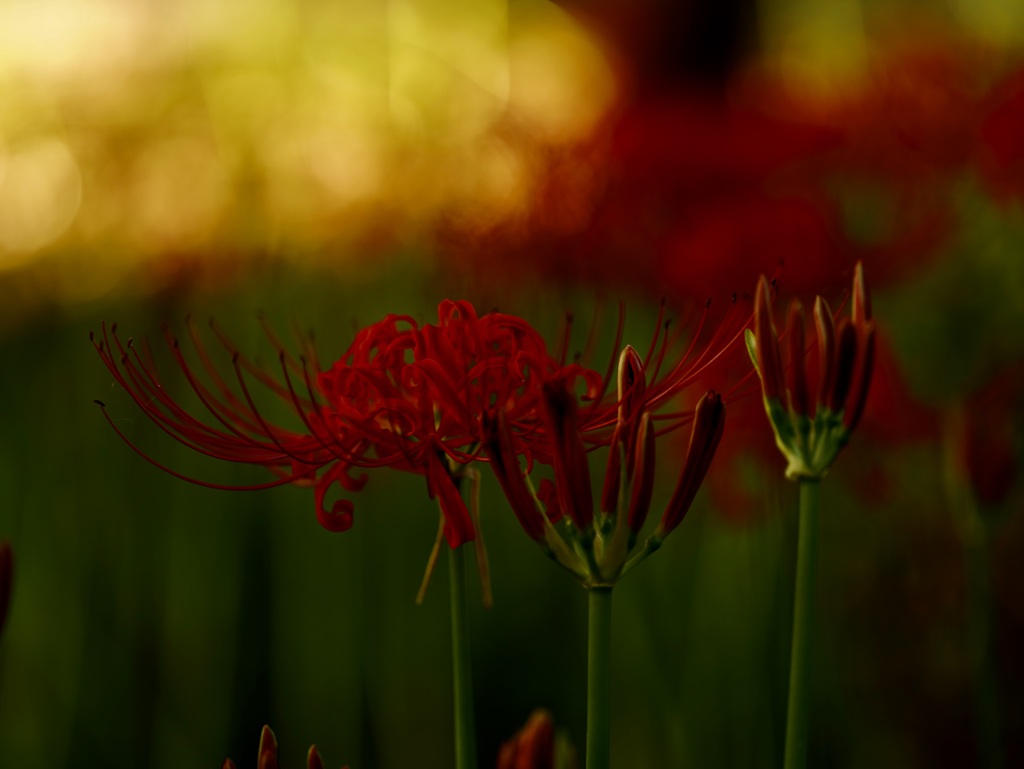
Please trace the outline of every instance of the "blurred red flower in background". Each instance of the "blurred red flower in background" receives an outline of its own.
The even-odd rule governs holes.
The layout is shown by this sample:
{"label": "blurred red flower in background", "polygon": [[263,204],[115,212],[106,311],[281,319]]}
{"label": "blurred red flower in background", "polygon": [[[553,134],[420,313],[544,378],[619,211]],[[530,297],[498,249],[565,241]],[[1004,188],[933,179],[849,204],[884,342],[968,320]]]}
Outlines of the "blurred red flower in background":
{"label": "blurred red flower in background", "polygon": [[973,392],[966,395],[961,406],[952,413],[952,444],[957,450],[955,461],[979,510],[987,514],[998,514],[1018,483],[1018,468],[1020,445],[1019,428],[1024,417],[1024,366],[1019,363],[998,372]]}
{"label": "blurred red flower in background", "polygon": [[[921,273],[958,233],[962,185],[976,171],[993,193],[1010,200],[1024,189],[1022,122],[1024,85],[1019,71],[1002,77],[999,53],[932,25],[916,23],[891,35],[875,31],[858,74],[828,89],[802,90],[752,59],[709,88],[643,65],[648,54],[629,43],[621,107],[587,145],[554,149],[528,215],[514,224],[460,241],[457,232],[445,232],[447,240],[479,279],[508,285],[541,277],[564,286],[584,283],[685,308],[713,297],[749,294],[760,273],[775,279],[778,298],[843,300],[855,262],[863,261],[876,288],[892,287]],[[878,351],[879,395],[870,396],[864,436],[888,443],[936,439],[939,428],[936,413],[912,398],[892,349],[883,343]],[[741,485],[724,475],[742,455],[774,462],[759,410],[742,399],[730,398],[730,423],[709,481],[735,512],[745,504]],[[745,363],[738,360],[732,381],[742,380]],[[659,39],[657,30],[645,23],[636,28]],[[613,25],[597,25],[614,38]]]}
{"label": "blurred red flower in background", "polygon": [[[525,196],[533,201],[521,217],[483,232],[462,233],[450,222],[444,224],[444,238],[465,271],[500,286],[541,278],[570,285],[583,283],[667,299],[675,304],[751,291],[760,273],[778,279],[780,299],[831,296],[842,289],[855,263],[862,260],[879,288],[907,279],[935,256],[958,224],[954,185],[978,163],[984,176],[1003,191],[1024,188],[1018,168],[1024,149],[1019,124],[1021,81],[1018,74],[992,89],[999,58],[981,45],[914,20],[909,35],[905,18],[895,34],[880,33],[867,49],[860,72],[818,90],[804,89],[771,69],[771,61],[736,62],[731,72],[713,85],[698,85],[679,72],[667,72],[648,59],[656,55],[637,40],[665,42],[652,20],[671,10],[646,5],[631,12],[613,6],[580,10],[595,25],[620,48],[623,88],[619,105],[596,135],[572,147],[538,147],[538,178]],[[623,32],[612,23],[620,10],[630,22]],[[663,34],[686,34],[684,27]]]}
{"label": "blurred red flower in background", "polygon": [[1011,200],[1024,201],[1024,67],[1012,72],[993,88],[990,96],[984,105],[984,115],[978,127],[977,165],[982,178],[995,198],[1006,203]]}

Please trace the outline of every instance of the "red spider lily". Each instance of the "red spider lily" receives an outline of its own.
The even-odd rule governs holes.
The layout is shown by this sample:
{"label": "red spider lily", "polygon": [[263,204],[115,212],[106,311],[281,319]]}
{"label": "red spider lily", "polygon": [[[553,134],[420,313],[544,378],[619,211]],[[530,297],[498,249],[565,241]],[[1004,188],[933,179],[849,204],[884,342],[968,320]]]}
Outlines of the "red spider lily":
{"label": "red spider lily", "polygon": [[[485,442],[491,466],[526,534],[587,587],[610,586],[626,570],[658,548],[664,538],[681,523],[709,467],[723,430],[725,409],[720,395],[708,391],[693,411],[658,413],[660,408],[718,362],[738,335],[726,323],[716,329],[705,346],[698,345],[699,333],[676,363],[667,367],[669,335],[656,334],[645,359],[627,345],[619,357],[617,394],[581,406],[566,379],[558,375],[545,379],[540,407],[544,429],[522,438],[539,460],[553,467],[554,482],[544,481],[536,493],[529,482],[529,462],[525,473],[514,449],[509,421],[499,408],[485,415]],[[682,465],[676,489],[658,525],[641,552],[627,562],[645,522],[652,495],[656,438],[692,422],[690,446]],[[600,504],[595,507],[587,447],[610,446]],[[554,525],[565,517],[564,538]]]}
{"label": "red spider lily", "polygon": [[[278,756],[278,746],[276,738],[270,727],[265,725],[261,732],[257,763],[257,769],[279,769]],[[325,765],[315,745],[309,748],[307,755],[307,769],[324,769]],[[235,769],[235,765],[229,758],[222,763],[222,769]]]}
{"label": "red spider lily", "polygon": [[5,540],[0,541],[0,635],[5,625],[9,609],[13,582],[13,555],[9,541]]}
{"label": "red spider lily", "polygon": [[[540,335],[519,318],[495,312],[478,317],[469,303],[446,301],[439,306],[439,324],[420,326],[409,317],[392,315],[360,331],[346,353],[328,369],[322,369],[310,339],[303,339],[303,353],[293,357],[268,328],[268,334],[278,350],[279,371],[275,374],[247,360],[217,327],[214,334],[231,357],[234,383],[230,384],[220,373],[193,323],[188,328],[199,362],[198,369],[188,363],[177,339],[165,331],[165,339],[182,373],[208,415],[201,419],[179,405],[166,390],[148,346],[121,341],[114,326],[93,343],[115,379],[158,426],[188,447],[217,459],[265,466],[279,477],[273,481],[233,487],[187,477],[148,459],[177,477],[214,488],[260,489],[290,483],[314,486],[318,521],[330,531],[345,531],[353,524],[353,503],[345,497],[328,506],[325,497],[335,484],[348,492],[358,492],[367,482],[366,474],[354,475],[354,470],[388,466],[425,476],[430,496],[438,498],[443,516],[443,534],[451,548],[476,538],[476,527],[458,486],[482,439],[481,420],[485,409],[501,408],[515,427],[513,441],[517,451],[530,453],[521,436],[536,430],[535,408],[543,378],[560,371],[570,383],[580,377],[594,387],[601,377],[576,365],[564,366],[549,355]],[[298,420],[292,429],[268,421],[253,395],[254,381],[289,407]]]}
{"label": "red spider lily", "polygon": [[858,263],[854,278],[851,316],[836,323],[826,301],[819,296],[814,306],[819,370],[815,401],[816,407],[812,408],[806,358],[803,308],[796,299],[790,304],[786,332],[788,355],[784,365],[780,339],[771,317],[768,281],[762,276],[759,282],[755,303],[754,329],[746,332],[749,355],[761,380],[764,406],[775,435],[777,445],[788,461],[787,478],[820,478],[825,474],[859,422],[866,402],[874,364],[875,334],[862,268]]}

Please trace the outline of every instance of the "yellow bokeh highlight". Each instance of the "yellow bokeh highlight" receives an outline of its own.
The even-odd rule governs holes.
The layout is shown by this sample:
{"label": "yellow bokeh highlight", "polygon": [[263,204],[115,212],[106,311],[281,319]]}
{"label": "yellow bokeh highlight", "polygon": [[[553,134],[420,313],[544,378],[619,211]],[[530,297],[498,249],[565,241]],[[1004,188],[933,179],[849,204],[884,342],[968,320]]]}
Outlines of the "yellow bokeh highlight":
{"label": "yellow bokeh highlight", "polygon": [[508,40],[507,11],[505,0],[392,0],[388,3],[389,25],[389,101],[394,124],[399,130],[426,137],[428,141],[456,142],[474,138],[487,130],[505,109],[509,90],[507,44]]}
{"label": "yellow bokeh highlight", "polygon": [[867,49],[864,13],[861,0],[829,0],[822,2],[807,0],[779,3],[763,0],[759,4],[759,13],[764,41],[764,67],[794,90],[811,97],[829,98],[835,93],[860,82],[865,72]]}
{"label": "yellow bokeh highlight", "polygon": [[987,41],[998,45],[1017,46],[1024,42],[1024,7],[1015,0],[950,0],[950,5],[959,22],[973,34]]}
{"label": "yellow bokeh highlight", "polygon": [[53,242],[64,232],[75,216],[81,200],[82,190],[81,177],[77,162],[66,145],[57,139],[44,137],[31,140],[21,146],[0,151],[0,268],[14,266],[33,252]]}
{"label": "yellow bokeh highlight", "polygon": [[0,269],[8,272],[10,285],[36,286],[48,301],[88,299],[109,291],[157,291],[148,278],[169,273],[158,262],[216,265],[223,255],[270,254],[282,259],[313,258],[341,267],[367,258],[356,247],[378,232],[400,240],[451,222],[472,232],[497,226],[526,212],[540,182],[543,148],[583,141],[597,128],[616,98],[614,75],[601,48],[570,15],[542,0],[517,3],[511,11],[505,0],[346,0],[334,3],[285,0],[209,3],[190,0],[159,6],[126,0],[39,0],[0,3],[0,215]]}

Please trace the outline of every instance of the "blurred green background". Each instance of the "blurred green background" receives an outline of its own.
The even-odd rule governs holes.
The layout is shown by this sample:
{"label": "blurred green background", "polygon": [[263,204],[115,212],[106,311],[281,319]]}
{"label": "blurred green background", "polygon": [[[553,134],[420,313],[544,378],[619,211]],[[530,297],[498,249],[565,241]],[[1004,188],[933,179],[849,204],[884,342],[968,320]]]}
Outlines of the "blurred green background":
{"label": "blurred green background", "polygon": [[[446,573],[443,560],[422,607],[413,603],[437,525],[422,478],[377,470],[355,499],[357,524],[343,535],[319,528],[308,488],[232,493],[186,485],[146,463],[119,440],[91,400],[102,398],[119,427],[151,457],[187,475],[229,484],[261,483],[260,471],[205,461],[162,435],[114,385],[89,342],[88,333],[115,319],[124,334],[159,340],[161,323],[215,316],[241,349],[270,361],[275,355],[254,317],[262,310],[277,328],[312,327],[325,362],[345,350],[355,329],[393,312],[433,321],[439,300],[457,297],[522,315],[556,339],[566,309],[582,317],[627,298],[638,346],[665,286],[550,271],[549,232],[585,231],[616,174],[599,177],[611,125],[653,89],[681,101],[768,72],[827,113],[819,94],[856,81],[876,47],[916,34],[988,85],[1019,65],[1024,26],[1010,1],[882,9],[872,3],[736,2],[709,16],[705,4],[551,4],[540,2],[341,2],[179,3],[167,10],[125,0],[0,4],[0,400],[0,532],[15,548],[12,612],[0,644],[0,765],[31,767],[210,767],[254,760],[261,725],[275,728],[284,764],[297,766],[314,741],[331,767],[445,767],[453,765]],[[957,166],[941,179],[887,168],[869,179],[837,172],[829,185],[851,240],[870,241],[876,219],[900,218],[903,188],[942,190],[944,224],[918,260],[879,250],[866,264],[892,365],[880,371],[868,417],[824,487],[819,582],[819,645],[814,663],[812,766],[835,767],[981,767],[985,732],[975,722],[980,629],[990,633],[998,738],[1004,767],[1024,765],[1024,518],[1019,475],[1024,347],[1024,205],[993,193],[982,173]],[[718,472],[718,484],[742,490],[740,506],[703,491],[683,527],[615,592],[613,763],[620,767],[772,767],[780,764],[784,731],[796,500],[771,460],[752,450]],[[547,707],[578,747],[585,740],[585,594],[528,540],[485,472],[483,524],[494,584],[494,609],[470,601],[482,767],[536,707]],[[998,500],[978,507],[965,447],[978,420],[982,462],[1002,485]],[[670,468],[659,479],[655,509],[673,489]],[[679,56],[642,58],[654,39]],[[537,224],[548,204],[570,218]],[[1007,178],[1024,190],[1024,162]],[[551,191],[554,165],[569,181]],[[985,384],[1009,379],[993,396]]]}

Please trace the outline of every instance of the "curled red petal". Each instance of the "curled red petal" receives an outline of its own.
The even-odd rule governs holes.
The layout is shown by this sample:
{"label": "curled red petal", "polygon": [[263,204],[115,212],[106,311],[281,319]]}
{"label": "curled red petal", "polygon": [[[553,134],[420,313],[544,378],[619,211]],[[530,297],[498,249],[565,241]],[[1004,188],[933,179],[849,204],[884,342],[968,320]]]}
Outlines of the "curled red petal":
{"label": "curled red petal", "polygon": [[325,497],[330,487],[335,483],[345,486],[341,479],[347,477],[348,468],[341,463],[337,463],[322,475],[317,481],[315,493],[315,502],[317,519],[321,526],[327,530],[336,533],[346,531],[351,528],[354,522],[354,505],[350,500],[342,499],[334,501],[329,510],[325,504]]}

